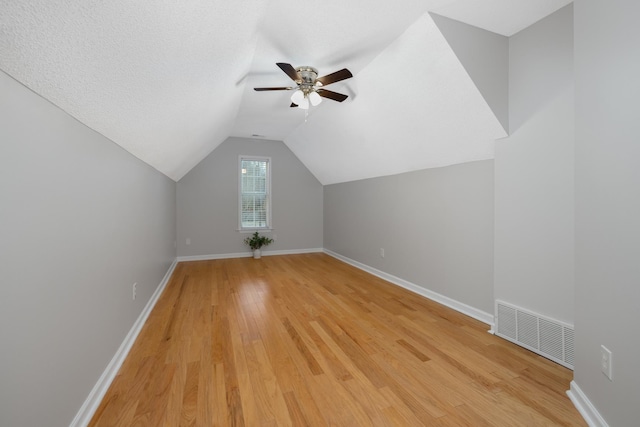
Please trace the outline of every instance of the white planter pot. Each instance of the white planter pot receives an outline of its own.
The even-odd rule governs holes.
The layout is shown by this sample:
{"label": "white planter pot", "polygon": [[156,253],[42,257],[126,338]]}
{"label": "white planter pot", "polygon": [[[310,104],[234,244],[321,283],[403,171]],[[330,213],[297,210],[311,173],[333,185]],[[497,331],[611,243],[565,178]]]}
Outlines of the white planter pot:
{"label": "white planter pot", "polygon": [[253,251],[253,258],[256,259],[260,259],[261,257],[261,249],[256,249],[254,250]]}

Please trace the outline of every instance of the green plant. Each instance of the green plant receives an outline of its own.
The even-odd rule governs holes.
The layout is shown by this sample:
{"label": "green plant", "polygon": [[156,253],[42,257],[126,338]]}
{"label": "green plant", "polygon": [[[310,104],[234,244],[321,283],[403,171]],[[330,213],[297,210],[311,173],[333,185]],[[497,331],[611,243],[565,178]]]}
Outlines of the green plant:
{"label": "green plant", "polygon": [[266,246],[272,243],[273,239],[265,236],[261,236],[256,230],[251,236],[244,239],[244,244],[248,245],[252,250],[260,249],[261,247]]}

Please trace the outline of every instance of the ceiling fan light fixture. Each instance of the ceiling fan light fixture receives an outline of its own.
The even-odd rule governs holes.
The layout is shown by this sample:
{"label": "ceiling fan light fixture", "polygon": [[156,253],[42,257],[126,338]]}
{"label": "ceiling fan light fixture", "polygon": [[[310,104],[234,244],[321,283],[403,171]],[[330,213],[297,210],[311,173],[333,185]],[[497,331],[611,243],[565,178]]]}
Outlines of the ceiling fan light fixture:
{"label": "ceiling fan light fixture", "polygon": [[301,105],[301,104],[305,98],[304,92],[302,90],[298,89],[292,94],[291,99],[292,103],[296,104],[297,105]]}
{"label": "ceiling fan light fixture", "polygon": [[297,103],[299,109],[300,108],[305,110],[309,109],[309,100],[307,97],[303,97],[301,101]]}
{"label": "ceiling fan light fixture", "polygon": [[313,91],[312,91],[308,94],[308,98],[312,106],[314,106],[314,107],[318,105],[322,102],[322,98],[321,97],[317,92]]}
{"label": "ceiling fan light fixture", "polygon": [[302,66],[295,69],[291,64],[285,63],[275,63],[290,79],[294,81],[297,87],[254,87],[254,91],[278,91],[296,89],[291,96],[291,103],[290,107],[298,107],[307,111],[312,106],[317,106],[323,101],[322,98],[327,98],[337,102],[343,102],[349,96],[325,89],[322,87],[353,77],[351,72],[345,68],[318,78],[318,72],[315,68],[308,66]]}

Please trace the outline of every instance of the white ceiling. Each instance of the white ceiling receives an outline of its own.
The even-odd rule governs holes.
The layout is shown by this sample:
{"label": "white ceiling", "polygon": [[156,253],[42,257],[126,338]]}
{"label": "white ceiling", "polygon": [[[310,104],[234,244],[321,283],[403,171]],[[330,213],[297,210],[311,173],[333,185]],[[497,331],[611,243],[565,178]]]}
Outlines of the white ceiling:
{"label": "white ceiling", "polygon": [[[509,36],[570,2],[565,0],[403,0],[402,5],[388,0],[306,0],[180,1],[0,0],[0,69],[174,180],[183,176],[229,136],[253,137],[283,140],[323,184],[352,180],[493,157],[493,140],[506,134],[427,12],[433,12]],[[317,67],[321,76],[345,67],[353,72],[355,78],[332,85],[329,89],[351,96],[342,104],[327,100],[311,110],[305,123],[304,111],[289,107],[291,92],[254,92],[254,86],[288,86],[292,82],[274,63],[280,62]]]}
{"label": "white ceiling", "polygon": [[509,37],[572,2],[573,0],[487,0],[456,0],[433,10],[432,12],[502,35]]}

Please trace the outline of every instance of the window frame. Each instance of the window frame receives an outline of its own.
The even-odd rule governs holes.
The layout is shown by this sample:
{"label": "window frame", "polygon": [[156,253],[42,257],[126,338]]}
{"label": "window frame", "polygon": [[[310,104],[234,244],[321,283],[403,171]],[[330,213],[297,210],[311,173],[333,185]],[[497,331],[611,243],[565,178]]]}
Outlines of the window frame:
{"label": "window frame", "polygon": [[[272,165],[272,161],[271,157],[259,156],[240,155],[238,162],[238,222],[238,231],[242,232],[267,231],[273,230],[272,223],[271,171]],[[243,161],[261,161],[266,162],[266,180],[265,184],[266,200],[267,207],[266,212],[266,226],[262,227],[247,227],[243,226],[242,217],[243,212],[242,207],[243,194],[242,179],[243,178],[242,167]]]}

